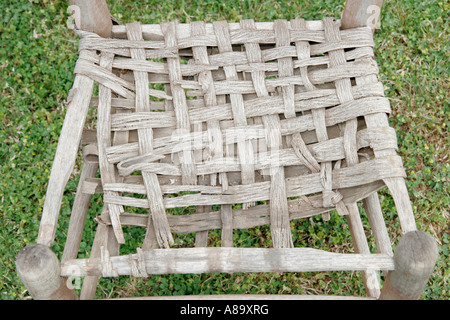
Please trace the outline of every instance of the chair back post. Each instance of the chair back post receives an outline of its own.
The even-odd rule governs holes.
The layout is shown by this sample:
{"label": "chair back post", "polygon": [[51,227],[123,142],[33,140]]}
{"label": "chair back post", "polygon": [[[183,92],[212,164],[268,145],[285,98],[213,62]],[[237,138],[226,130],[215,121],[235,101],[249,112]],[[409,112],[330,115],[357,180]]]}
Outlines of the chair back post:
{"label": "chair back post", "polygon": [[345,7],[342,15],[341,24],[341,29],[347,29],[361,27],[370,27],[374,31],[379,25],[378,21],[382,5],[384,0],[346,0]]}
{"label": "chair back post", "polygon": [[111,37],[112,29],[112,19],[107,5],[105,0],[69,0],[70,6],[75,15],[75,23],[79,22],[81,24],[76,27],[82,30],[87,31],[93,32],[101,36],[106,38]]}

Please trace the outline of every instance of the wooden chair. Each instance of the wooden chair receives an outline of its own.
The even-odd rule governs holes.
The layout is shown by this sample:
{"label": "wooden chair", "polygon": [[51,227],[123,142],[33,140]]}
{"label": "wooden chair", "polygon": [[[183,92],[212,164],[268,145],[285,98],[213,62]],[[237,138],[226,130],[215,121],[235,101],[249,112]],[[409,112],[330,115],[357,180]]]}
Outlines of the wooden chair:
{"label": "wooden chair", "polygon": [[[320,21],[284,20],[261,22],[246,20],[236,23],[227,22],[147,25],[136,23],[121,25],[113,24],[105,1],[72,0],[81,13],[79,57],[74,71],[76,75],[50,177],[37,242],[24,248],[17,257],[17,272],[34,299],[78,299],[77,293],[67,286],[67,277],[84,277],[81,299],[93,299],[98,278],[125,275],[144,277],[154,274],[219,272],[286,272],[358,270],[362,272],[368,299],[418,299],[434,267],[437,257],[437,246],[430,236],[417,230],[404,179],[405,175],[397,150],[396,133],[388,125],[389,102],[377,77],[378,69],[373,57],[373,31],[382,2],[378,0],[347,1],[341,20],[326,18]],[[290,224],[292,220],[321,215],[328,220],[332,209],[347,218],[356,253],[345,254],[295,246]],[[53,243],[64,189],[73,168],[81,144],[83,148],[83,166],[61,263],[49,248]],[[104,208],[97,220],[98,226],[90,259],[76,259],[91,197],[94,193],[103,193]],[[403,234],[394,255],[376,191],[388,186],[394,199]],[[273,248],[252,248],[234,247],[233,230],[250,228],[269,224]],[[123,228],[126,224],[146,228],[144,243],[134,254],[119,255],[119,246],[125,242]],[[357,204],[360,200],[364,205],[376,244],[377,253],[370,252]],[[174,233],[196,233],[196,246],[192,248],[173,248]],[[93,106],[98,110],[96,132],[83,130],[88,109]],[[207,247],[208,230],[221,229],[221,247]],[[196,214],[168,215],[166,209],[196,207]],[[386,276],[381,289],[377,274],[382,269]],[[92,96],[95,83],[98,87],[98,97]],[[297,300],[305,296],[290,296]]]}

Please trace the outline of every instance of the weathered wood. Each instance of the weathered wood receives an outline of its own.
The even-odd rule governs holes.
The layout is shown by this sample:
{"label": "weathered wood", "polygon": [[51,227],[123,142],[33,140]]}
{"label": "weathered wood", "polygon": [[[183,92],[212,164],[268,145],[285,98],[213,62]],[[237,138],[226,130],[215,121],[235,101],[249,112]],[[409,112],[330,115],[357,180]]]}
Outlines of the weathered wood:
{"label": "weathered wood", "polygon": [[69,9],[73,11],[75,23],[79,22],[82,25],[77,25],[76,27],[82,30],[86,31],[93,32],[103,37],[108,38],[111,36],[113,23],[108,7],[105,0],[69,0],[70,5]]}
{"label": "weathered wood", "polygon": [[389,272],[382,289],[381,293],[380,300],[414,300],[419,299],[427,282],[432,272],[438,258],[438,249],[435,240],[429,235],[420,231],[411,231],[402,236],[394,254],[395,270]]}
{"label": "weathered wood", "polygon": [[[359,213],[357,202],[344,206],[336,204],[339,214],[346,214],[346,216],[356,253],[370,254],[370,250]],[[349,167],[359,163],[358,150],[356,141],[357,125],[357,119],[353,118],[345,122],[343,138],[343,143],[346,162]],[[347,78],[335,81],[336,91],[339,101],[343,103],[354,101],[351,80]],[[378,279],[374,270],[363,272],[363,278],[368,296],[378,297],[380,293],[380,289]],[[330,18],[324,18],[325,35],[326,39],[337,42],[341,40],[341,36],[338,22],[334,19]],[[330,62],[331,66],[346,64],[344,50],[329,51]]]}
{"label": "weathered wood", "polygon": [[[209,229],[205,230],[203,230],[195,233],[195,243],[197,247],[207,247],[208,241],[208,233]],[[200,214],[204,212],[210,212],[211,210],[211,206],[201,206],[197,207],[196,213]],[[170,226],[170,222],[169,220],[169,224]]]}
{"label": "weathered wood", "polygon": [[[293,243],[289,220],[289,216],[286,193],[284,168],[279,166],[279,162],[275,160],[272,162],[268,171],[270,176],[270,197],[269,201],[270,211],[270,228],[274,248],[286,248],[293,247]],[[267,151],[272,154],[278,153],[282,146],[282,139],[279,115],[264,115],[261,119],[264,127]],[[251,75],[254,88],[258,97],[269,97],[265,82],[265,71],[252,70]],[[244,45],[249,63],[262,63],[260,44],[249,42]],[[290,85],[282,89],[284,96],[290,95],[288,99],[284,98],[286,113],[292,114],[295,109],[294,102],[294,86]],[[276,45],[279,45],[281,40],[284,43],[286,39],[282,39],[287,30],[287,25],[282,20],[274,24],[275,34],[277,36],[277,30],[281,30]],[[253,20],[244,20],[240,22],[243,30],[257,30]],[[280,76],[284,77],[288,75],[286,71],[289,65],[284,66],[283,61],[279,61],[280,67]],[[292,73],[292,64],[289,70]]]}
{"label": "weathered wood", "polygon": [[[392,249],[383,215],[381,211],[380,203],[377,192],[374,192],[367,198],[364,201],[367,216],[369,221],[369,225],[371,226],[378,252],[392,256]],[[381,294],[380,285],[378,278],[378,274],[372,271],[372,272],[363,273],[363,277],[368,293],[373,297],[377,297]],[[390,146],[385,145],[382,150],[388,149],[392,150],[396,150],[396,146]],[[363,253],[368,251],[367,240]],[[380,148],[373,147],[374,153],[378,152]],[[357,82],[364,81],[357,77]],[[359,224],[360,228],[362,226],[360,222]],[[382,271],[386,273],[386,269]]]}
{"label": "weathered wood", "polygon": [[384,219],[380,204],[380,202],[377,191],[368,196],[363,202],[366,213],[372,232],[374,236],[377,252],[390,255],[393,255],[392,247],[388,232],[387,233],[386,223]]}
{"label": "weathered wood", "polygon": [[[103,191],[104,211],[96,220],[99,224],[92,254],[89,259],[77,260],[64,259],[63,275],[74,269],[86,277],[81,298],[93,298],[98,277],[124,275],[143,277],[158,273],[362,270],[368,294],[377,298],[379,291],[376,270],[393,271],[393,257],[378,198],[372,193],[386,184],[392,191],[404,232],[415,230],[415,224],[404,181],[405,173],[397,149],[395,131],[389,127],[386,115],[392,110],[377,78],[378,68],[374,60],[372,31],[366,27],[343,30],[339,28],[340,22],[334,19],[312,22],[297,19],[290,21],[279,20],[272,23],[257,23],[251,20],[230,24],[225,22],[151,25],[130,24],[114,28],[114,35],[125,39],[106,39],[81,30],[80,55],[75,72],[99,83],[99,96],[86,104],[99,110],[97,137],[88,136],[82,143],[98,143],[101,178],[85,178],[79,189],[89,195]],[[335,207],[340,215],[346,215],[357,254],[344,255],[293,247],[290,231],[290,220],[321,214],[326,219]],[[274,249],[253,249],[233,248],[233,230],[258,226],[270,223]],[[146,226],[147,232],[142,248],[135,255],[119,256],[117,239],[122,242],[121,225]],[[371,255],[356,202],[369,195],[365,203],[379,253]],[[169,249],[173,233],[196,233],[197,249]],[[222,248],[200,248],[207,244],[207,231],[222,228]],[[196,214],[168,215],[166,209],[195,206],[199,209]],[[125,212],[126,207],[150,208],[149,214]],[[242,209],[232,209],[234,204],[242,204]]]}
{"label": "weathered wood", "polygon": [[221,241],[221,246],[224,247],[232,247],[233,245],[233,225],[234,225],[232,209],[231,205],[223,205],[221,208],[221,222],[222,226]]}
{"label": "weathered wood", "polygon": [[68,288],[69,281],[72,274],[69,268],[65,277],[61,276],[60,262],[56,256],[47,246],[40,244],[33,244],[24,248],[18,255],[16,259],[16,266],[18,275],[32,297],[36,300],[77,300],[78,297],[74,290]]}
{"label": "weathered wood", "polygon": [[[251,40],[257,41],[257,39],[270,42],[275,42],[275,38],[273,30],[273,26],[274,22],[255,22],[257,30],[263,30],[266,32],[260,36],[255,32]],[[249,39],[248,36],[253,34],[249,33],[246,34],[240,31],[241,28],[240,23],[228,23],[228,27],[231,33],[232,44],[243,44],[243,41]],[[163,36],[161,30],[157,24],[148,24],[143,26],[143,31],[144,39],[148,40],[163,41]],[[176,25],[176,32],[179,39],[190,37],[190,24],[180,24]],[[313,21],[305,21],[306,25],[306,30],[313,31],[323,31],[323,24],[321,20],[317,20]],[[303,37],[296,37],[292,39],[292,42],[303,40],[308,40],[315,41],[323,39],[323,32],[320,39],[318,33],[313,32],[308,34],[306,38],[303,32]],[[113,34],[114,38],[126,38],[126,28],[122,25],[113,26]],[[197,42],[200,45],[213,46],[217,46],[217,42],[212,43],[205,41],[205,39],[210,41],[214,37],[208,38],[203,37],[203,43]],[[212,24],[206,24],[205,27],[207,35],[214,34],[214,29]]]}
{"label": "weathered wood", "polygon": [[[116,182],[116,172],[114,166],[107,161],[106,156],[106,149],[111,146],[111,112],[112,108],[111,103],[112,95],[112,91],[109,87],[99,83],[99,102],[97,116],[98,120],[97,129],[98,149],[99,155],[99,165],[102,183],[111,183]],[[125,243],[123,232],[119,220],[119,216],[124,210],[121,205],[107,204],[112,223],[112,226],[119,243]],[[114,59],[114,54],[110,53],[102,53],[99,61],[100,67],[107,71],[111,72],[112,68],[112,63]],[[107,193],[113,195],[116,193],[110,192]]]}
{"label": "weathered wood", "polygon": [[[90,258],[100,258],[101,254],[101,249],[102,247],[106,248],[111,255],[119,255],[119,244],[116,237],[113,229],[111,225],[107,225],[100,222],[94,237],[92,249],[90,254]],[[83,281],[83,285],[81,290],[80,299],[83,300],[89,300],[94,298],[99,278],[99,275],[93,275],[91,276],[86,276]],[[105,206],[104,206],[99,220],[103,219],[105,220],[111,217],[110,216]]]}
{"label": "weathered wood", "polygon": [[[377,194],[373,194],[365,200],[364,203],[367,214],[374,236],[378,252],[386,253],[393,256],[392,248],[381,209],[380,202]],[[394,198],[396,203],[400,202],[402,206],[400,211],[398,207],[397,210],[400,220],[401,227],[403,232],[412,231],[416,230],[415,221],[408,195],[405,183],[402,177],[387,179],[387,183],[391,185],[390,190],[395,194]],[[364,116],[368,129],[380,129],[389,127],[387,116],[383,113],[375,113]],[[397,146],[394,145],[386,146],[379,148],[373,148],[375,156],[383,156],[396,154]],[[373,84],[378,82],[376,75],[369,75],[356,78],[356,84],[364,86]],[[398,186],[401,190],[395,190]]]}
{"label": "weathered wood", "polygon": [[398,177],[396,178],[389,178],[383,179],[392,194],[398,215],[399,215],[402,232],[405,233],[417,230],[414,214],[410,200],[408,191],[405,182],[403,178]]}
{"label": "weathered wood", "polygon": [[[249,141],[241,141],[237,143],[238,156],[241,166],[241,175],[243,184],[249,184],[254,182],[255,178],[253,164],[254,154],[253,149]],[[230,93],[231,109],[233,121],[236,126],[246,126],[247,122],[244,104],[243,94],[233,89]],[[213,27],[218,49],[220,53],[225,53],[233,51],[228,25],[224,20],[219,22],[214,22]],[[225,76],[227,80],[239,81],[238,73],[234,65],[224,67]],[[251,202],[245,202],[244,207],[250,207],[253,203]],[[216,86],[216,94],[227,94],[223,92],[219,93]]]}
{"label": "weathered wood", "polygon": [[[162,195],[158,181],[155,173],[151,172],[143,171],[142,175],[143,177],[151,213],[152,225],[148,224],[146,238],[153,237],[153,230],[149,231],[152,226],[158,243],[162,247],[169,247],[173,242],[173,238],[169,229],[164,206],[162,202]],[[136,90],[136,111],[141,112],[150,112],[149,95],[149,86],[147,73],[143,71],[134,71]],[[138,129],[139,149],[140,154],[145,154],[153,150],[153,133],[151,128]],[[140,23],[127,24],[127,35],[130,40],[142,40],[142,33]],[[145,53],[143,49],[130,49],[132,58],[139,60],[145,60]]]}
{"label": "weathered wood", "polygon": [[345,7],[342,16],[341,25],[343,29],[355,28],[362,27],[368,27],[373,30],[378,27],[378,21],[382,5],[384,0],[346,0]]}
{"label": "weathered wood", "polygon": [[[110,133],[111,124],[110,115],[112,108],[112,99],[113,95],[110,86],[104,84],[99,84],[99,92],[97,122],[98,120],[96,141],[98,145],[99,165],[102,183],[120,181],[117,177],[114,166],[105,161],[105,156],[106,148],[112,145],[116,141],[112,141]],[[118,255],[119,251],[119,242],[124,243],[124,238],[119,219],[119,215],[123,210],[122,206],[104,205],[101,216],[105,219],[110,218],[114,223],[108,226],[99,224],[94,240],[91,252],[91,257],[96,257],[100,255],[100,247],[107,247],[113,255]],[[80,295],[81,299],[91,299],[94,297],[98,281],[98,277],[94,276],[84,278],[82,290]],[[110,72],[112,68],[112,64],[114,57],[114,53],[106,53],[99,56],[98,62],[103,70]],[[85,189],[85,186],[88,181],[84,181],[81,189]],[[116,134],[113,139],[119,140]],[[121,137],[126,136],[128,134],[121,134]],[[128,141],[120,141],[123,143]]]}
{"label": "weathered wood", "polygon": [[[394,199],[402,230],[403,233],[405,233],[416,230],[416,226],[414,214],[410,201],[408,191],[403,177],[393,177],[384,179],[383,180],[391,192]],[[364,116],[365,121],[368,129],[383,128],[388,128],[389,126],[388,118],[386,114],[381,112],[379,113],[375,112]],[[387,145],[382,148],[374,148],[374,153],[376,157],[381,157],[396,154],[397,147],[391,145]],[[366,85],[378,82],[376,75],[371,74],[366,76],[356,78],[356,83],[360,85]],[[384,228],[381,224],[380,228]]]}
{"label": "weathered wood", "polygon": [[[186,134],[190,132],[190,124],[186,99],[186,94],[180,82],[182,79],[180,58],[179,56],[172,58],[167,58],[167,65],[169,74],[170,88],[172,95],[172,99],[176,121],[176,129],[182,134]],[[197,184],[197,178],[195,172],[193,153],[190,151],[183,151],[180,155],[181,159],[182,179],[186,184]],[[173,47],[177,46],[176,27],[176,22],[161,23],[161,29],[164,36],[165,44],[166,47]]]}
{"label": "weathered wood", "polygon": [[[381,254],[346,254],[332,253],[316,249],[298,248],[230,248],[217,247],[217,248],[156,249],[143,252],[147,274],[200,273],[223,272],[227,273],[240,272],[299,272],[365,270],[378,270],[382,269],[393,270],[394,266],[393,257]],[[73,276],[101,275],[106,262],[117,275],[131,275],[132,271],[128,256],[116,256],[104,261],[100,259],[81,259],[68,261],[61,266],[63,276],[69,269],[79,271]]]}
{"label": "weathered wood", "polygon": [[[216,187],[216,192],[201,193],[184,195],[177,197],[164,197],[163,201],[165,208],[174,208],[178,207],[217,204],[227,204],[242,203],[246,201],[264,201],[270,199],[270,181],[258,182],[248,185],[239,185],[231,186],[223,193]],[[331,189],[349,188],[362,185],[380,180],[390,176],[395,177],[403,177],[405,173],[401,163],[401,158],[397,156],[391,156],[358,163],[351,167],[341,168],[333,171],[331,179],[332,180]],[[324,189],[321,183],[321,173],[313,173],[292,177],[286,178],[286,197],[294,197],[311,194],[319,192],[323,192]],[[139,199],[134,197],[105,194],[104,198],[107,203],[112,203],[127,206],[134,206],[142,208],[148,208],[150,203],[145,199]],[[125,192],[131,192],[142,194],[143,188],[138,185],[120,185],[108,186],[105,190],[115,191],[117,186],[121,188]],[[171,171],[160,170],[153,171],[165,174],[168,172],[173,175],[180,175],[180,171],[174,166],[163,166]],[[213,171],[221,172],[227,166],[222,166],[219,170],[216,166]],[[160,169],[162,164],[152,165],[153,168]],[[208,174],[213,172],[204,170],[203,174]],[[145,168],[149,171],[149,165]],[[333,203],[330,207],[334,207]]]}
{"label": "weathered wood", "polygon": [[[223,146],[223,139],[219,121],[213,120],[207,122],[207,131],[210,148],[208,157],[217,159],[222,157],[224,153]],[[204,99],[205,109],[217,105],[217,99],[215,91],[212,73],[208,70],[203,72],[198,78],[199,84],[206,89]],[[199,64],[204,65],[209,65],[210,63],[206,46],[192,48],[194,61]],[[203,179],[204,184],[216,186],[218,175],[221,185],[226,188],[227,182],[226,172],[218,174],[214,173],[209,176],[209,179]],[[205,34],[205,22],[191,22],[191,34],[194,36]],[[228,227],[224,227],[222,231],[222,246],[232,246],[232,232]],[[208,238],[208,230],[196,232],[196,246],[207,246]],[[226,214],[232,210],[230,205],[222,206],[222,219],[224,226],[231,226],[231,214]],[[210,211],[211,206],[207,206],[197,208],[197,213]],[[202,161],[203,155],[202,150],[198,150],[196,154],[196,161]],[[198,121],[195,125],[195,132],[202,131],[202,123]]]}
{"label": "weathered wood", "polygon": [[94,80],[82,75],[76,75],[71,93],[68,98],[69,102],[66,113],[50,175],[38,235],[37,242],[50,247],[54,240],[59,213],[64,189],[71,174],[74,166],[87,113],[94,84]]}
{"label": "weathered wood", "polygon": [[76,258],[78,253],[83,231],[90,202],[92,197],[92,193],[83,193],[83,185],[87,178],[95,178],[98,170],[98,157],[97,146],[93,145],[87,145],[83,150],[83,159],[84,161],[80,176],[79,183],[73,204],[66,241],[63,254],[61,261],[63,261]]}
{"label": "weathered wood", "polygon": [[[163,137],[154,139],[155,149],[145,156],[138,156],[138,144],[134,142],[119,146],[114,146],[107,149],[107,156],[109,161],[113,163],[119,163],[118,168],[122,174],[129,174],[138,168],[140,163],[155,161],[164,156],[182,149],[199,150],[208,143],[208,133],[188,134],[182,140],[180,139]],[[311,139],[305,138],[306,148],[313,155],[317,161],[335,161],[343,158],[345,154],[344,141],[343,137],[329,137],[329,140],[323,141],[316,143],[315,137]],[[369,146],[376,150],[396,147],[397,143],[394,130],[385,128],[372,128],[359,131],[356,135],[356,142],[358,150]],[[296,148],[286,148],[276,152],[260,152],[254,162],[258,166],[267,166],[272,160],[272,156],[279,157],[279,162],[288,161],[292,164],[302,165],[304,163],[298,157]],[[224,141],[235,142],[252,138],[264,139],[265,133],[261,125],[250,126],[247,130],[237,130],[234,128],[224,129],[223,132]],[[281,133],[282,136],[287,136],[299,128],[295,126],[286,125],[281,121],[282,128]],[[219,158],[211,159],[208,163],[228,163],[232,158],[224,156]],[[201,147],[196,147],[195,142],[200,142]],[[143,116],[143,122],[148,116]]]}
{"label": "weathered wood", "polygon": [[[222,231],[222,237],[228,237],[227,244],[232,243],[232,229],[246,229],[269,224],[270,209],[268,205],[259,205],[245,210],[241,209],[236,209],[229,211],[224,204],[221,212],[213,211],[214,212],[197,213],[197,215],[167,215],[171,230],[176,233],[188,233],[225,228],[227,229]],[[320,214],[334,210],[333,206],[329,208],[324,208],[320,206],[321,200],[321,195],[312,196],[288,201],[288,206],[290,215],[288,219],[292,220],[311,217]],[[385,186],[381,181],[374,183],[347,189],[340,189],[343,196],[343,200],[346,205],[363,199]],[[148,215],[127,213],[120,216],[122,225],[145,227],[148,219]],[[100,223],[111,225],[111,221],[103,219]],[[232,223],[228,227],[227,223]]]}

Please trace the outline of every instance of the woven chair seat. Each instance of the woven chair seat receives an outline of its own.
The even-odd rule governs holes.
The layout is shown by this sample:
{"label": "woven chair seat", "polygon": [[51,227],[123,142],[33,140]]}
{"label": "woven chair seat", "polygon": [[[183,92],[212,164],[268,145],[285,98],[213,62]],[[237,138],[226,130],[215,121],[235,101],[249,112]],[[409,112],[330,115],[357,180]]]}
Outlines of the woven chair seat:
{"label": "woven chair seat", "polygon": [[[91,79],[91,85],[72,90],[86,90],[91,107],[98,107],[96,140],[101,179],[92,179],[85,184],[85,189],[101,190],[105,207],[97,222],[112,227],[118,244],[125,243],[123,225],[146,227],[145,239],[136,254],[114,258],[103,246],[98,264],[84,260],[78,263],[81,275],[101,274],[105,276],[123,274],[146,276],[154,270],[144,262],[167,258],[165,266],[155,265],[154,273],[187,272],[168,261],[178,261],[193,266],[193,272],[212,271],[237,272],[236,258],[244,259],[239,266],[248,271],[266,271],[259,259],[272,259],[272,270],[281,270],[290,264],[308,271],[310,250],[299,258],[279,256],[286,249],[297,251],[291,229],[291,220],[319,215],[329,220],[330,211],[337,210],[339,215],[358,215],[357,202],[384,187],[386,180],[406,176],[397,152],[396,132],[388,125],[386,114],[390,113],[390,104],[377,77],[378,69],[374,59],[372,31],[367,28],[340,30],[340,22],[332,17],[320,21],[286,20],[263,23],[246,20],[236,23],[227,22],[147,25],[135,23],[114,27],[114,39],[105,38],[80,30],[79,57],[75,69],[77,76]],[[269,224],[272,244],[277,251],[254,251],[248,254],[238,248],[233,249],[233,230],[252,228]],[[190,251],[198,260],[190,259],[182,249],[172,249],[175,235],[181,233],[197,233],[197,247]],[[221,248],[207,248],[208,230],[221,230]],[[393,269],[392,256],[373,254],[377,268]],[[375,266],[370,261],[353,268],[361,271]],[[323,253],[325,264],[336,256],[331,253]],[[98,83],[98,96],[90,97],[95,91],[92,83]]]}

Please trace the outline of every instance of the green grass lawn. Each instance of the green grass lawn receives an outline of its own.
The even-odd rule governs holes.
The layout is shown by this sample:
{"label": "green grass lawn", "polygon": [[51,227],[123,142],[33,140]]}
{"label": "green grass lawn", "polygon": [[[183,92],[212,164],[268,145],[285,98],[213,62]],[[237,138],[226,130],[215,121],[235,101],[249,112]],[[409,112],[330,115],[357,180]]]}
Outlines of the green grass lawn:
{"label": "green grass lawn", "polygon": [[[0,269],[0,300],[30,299],[15,270],[15,257],[24,246],[35,242],[49,174],[66,107],[65,100],[74,78],[72,71],[76,60],[78,38],[66,27],[68,1],[44,0],[0,1]],[[429,1],[400,0],[385,2],[382,12],[381,27],[376,33],[376,57],[386,95],[390,98],[393,111],[389,122],[398,131],[399,153],[403,158],[408,177],[407,182],[419,229],[433,236],[439,246],[439,260],[421,298],[427,300],[446,300],[450,299],[449,243],[450,239],[449,216],[450,199],[449,194],[450,167],[449,160],[449,20],[450,4],[445,1]],[[125,296],[228,293],[339,294],[365,295],[360,273],[354,272],[320,273],[218,274],[153,276],[147,279],[135,279],[124,277],[101,280],[97,294],[97,298]],[[199,1],[131,1],[108,1],[112,14],[122,22],[157,23],[174,19],[181,22],[222,20],[235,21],[250,18],[260,21],[299,18],[314,20],[327,16],[339,17],[344,5],[344,1],[275,1],[230,0],[225,2],[211,0]],[[333,213],[331,220],[324,222],[321,217],[294,222],[293,229],[300,245],[326,249],[337,247],[341,252],[351,251],[350,233],[343,218]],[[78,165],[67,187],[63,201],[55,245],[51,248],[56,252],[62,252],[79,171]],[[380,196],[391,240],[399,237],[399,225],[393,202],[387,190],[383,189]],[[250,245],[265,241],[268,229],[262,227],[235,234],[235,243]],[[127,239],[130,244],[121,248],[122,254],[136,245],[142,230],[127,228]],[[79,257],[87,257],[93,238],[93,231],[84,234]],[[87,226],[94,227],[93,217],[99,214],[101,198],[95,196]],[[177,244],[192,243],[192,234],[177,238]],[[212,242],[221,237],[219,233],[211,232]]]}

